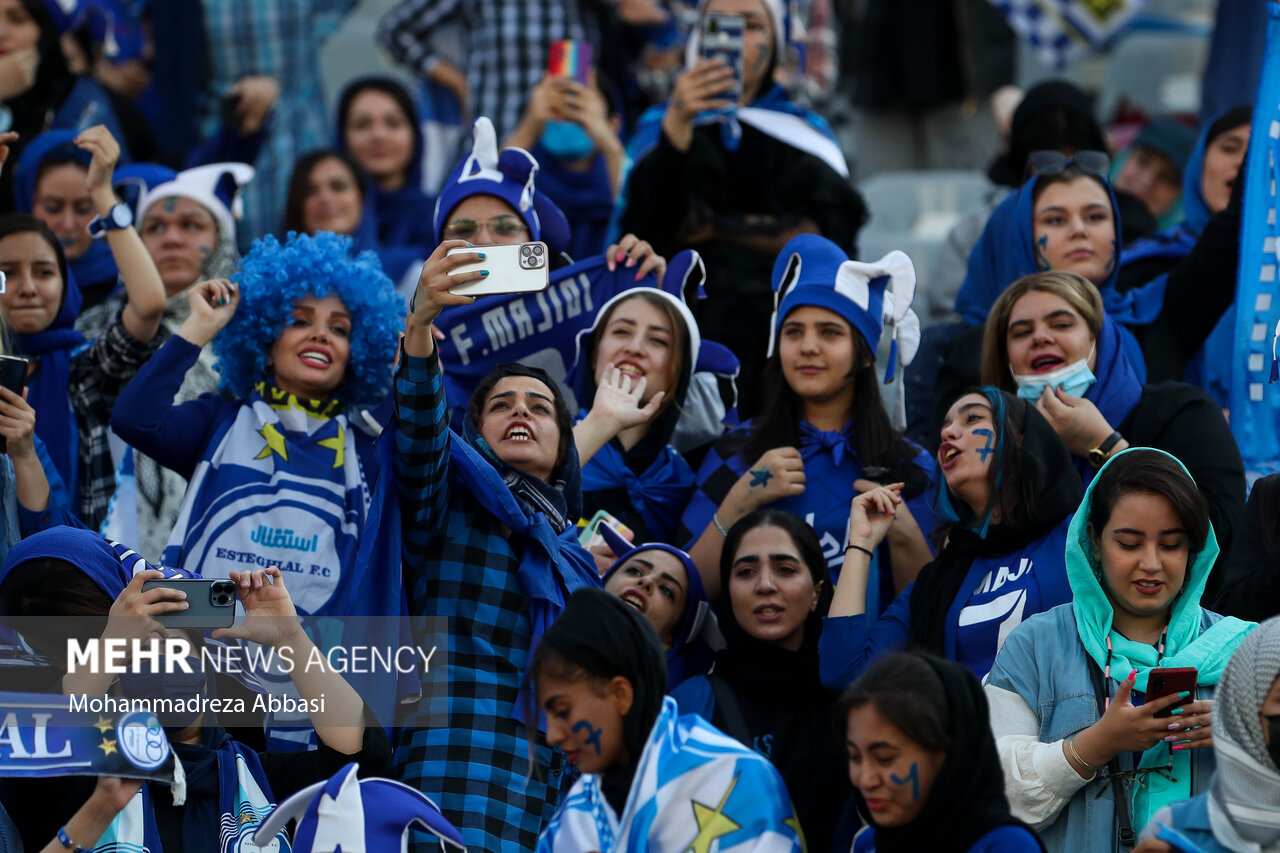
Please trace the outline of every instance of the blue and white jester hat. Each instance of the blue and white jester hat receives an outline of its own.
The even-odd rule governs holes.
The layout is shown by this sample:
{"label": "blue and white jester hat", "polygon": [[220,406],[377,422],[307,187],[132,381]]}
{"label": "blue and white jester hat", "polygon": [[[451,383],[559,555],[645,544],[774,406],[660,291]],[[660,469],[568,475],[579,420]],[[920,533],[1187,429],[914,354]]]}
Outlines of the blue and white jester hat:
{"label": "blue and white jester hat", "polygon": [[814,306],[826,309],[844,318],[864,339],[873,353],[877,350],[885,327],[889,327],[893,345],[885,376],[885,383],[893,382],[899,365],[906,367],[913,360],[920,343],[920,322],[910,307],[915,295],[916,281],[913,264],[904,252],[895,249],[877,261],[868,263],[850,260],[842,249],[830,240],[814,234],[801,234],[787,243],[775,262],[772,273],[775,302],[768,353],[773,354],[782,322],[791,311],[802,306]]}
{"label": "blue and white jester hat", "polygon": [[[238,162],[220,162],[195,167],[179,172],[169,181],[150,187],[139,199],[135,218],[140,223],[151,206],[162,199],[173,197],[187,198],[203,206],[215,219],[219,226],[221,236],[229,239],[234,244],[236,240],[235,220],[242,216],[243,208],[239,192],[255,175],[254,167]],[[228,196],[225,179],[229,177],[232,188]]]}
{"label": "blue and white jester hat", "polygon": [[571,235],[566,217],[553,201],[536,189],[535,179],[539,166],[537,160],[526,150],[510,146],[498,152],[496,134],[490,118],[481,116],[473,123],[473,149],[456,167],[437,198],[433,221],[434,236],[438,245],[449,216],[462,201],[474,195],[490,195],[501,199],[513,208],[528,227],[532,240],[541,240],[556,252],[566,249]]}
{"label": "blue and white jester hat", "polygon": [[264,847],[294,819],[298,821],[292,847],[293,853],[400,853],[407,850],[411,828],[423,829],[439,838],[441,850],[466,850],[461,835],[426,795],[403,783],[383,778],[357,778],[357,763],[349,763],[330,779],[308,786],[286,799],[266,817],[253,837],[253,843]]}

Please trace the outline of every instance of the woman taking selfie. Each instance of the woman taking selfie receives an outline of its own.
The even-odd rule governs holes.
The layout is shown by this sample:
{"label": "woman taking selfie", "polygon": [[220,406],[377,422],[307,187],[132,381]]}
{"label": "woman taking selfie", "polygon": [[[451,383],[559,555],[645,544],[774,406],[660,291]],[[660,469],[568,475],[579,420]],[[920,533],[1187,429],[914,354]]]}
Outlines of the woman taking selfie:
{"label": "woman taking selfie", "polygon": [[[1111,459],[1091,483],[1069,529],[1066,549],[1067,571],[1074,600],[1031,618],[1009,636],[997,657],[985,686],[1013,813],[1038,831],[1050,851],[1093,853],[1127,845],[1160,808],[1204,791],[1213,771],[1211,707],[1215,689],[1229,658],[1254,625],[1204,610],[1200,599],[1218,550],[1204,499],[1186,469],[1170,454],[1150,448],[1130,448]],[[1195,669],[1188,679],[1167,672],[1178,667]],[[1186,689],[1165,690],[1166,685],[1186,682]]]}

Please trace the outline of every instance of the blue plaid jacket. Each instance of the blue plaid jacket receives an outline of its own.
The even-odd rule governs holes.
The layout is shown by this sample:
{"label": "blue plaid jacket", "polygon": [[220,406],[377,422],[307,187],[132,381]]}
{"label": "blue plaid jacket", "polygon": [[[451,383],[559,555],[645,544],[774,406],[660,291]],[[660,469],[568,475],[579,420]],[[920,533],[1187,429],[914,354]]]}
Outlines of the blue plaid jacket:
{"label": "blue plaid jacket", "polygon": [[[507,538],[508,531],[449,478],[450,440],[461,440],[448,429],[447,409],[438,359],[403,356],[396,380],[396,472],[401,491],[403,562],[415,643],[438,647],[417,708],[406,720],[394,756],[395,776],[429,795],[461,833],[469,851],[533,850],[543,823],[551,817],[576,774],[568,773],[562,754],[552,750],[536,732],[531,773],[529,733],[511,717],[529,656],[532,628],[526,599],[515,576],[518,558]],[[415,835],[414,851],[439,850],[436,837]],[[447,652],[447,667],[438,665]]]}

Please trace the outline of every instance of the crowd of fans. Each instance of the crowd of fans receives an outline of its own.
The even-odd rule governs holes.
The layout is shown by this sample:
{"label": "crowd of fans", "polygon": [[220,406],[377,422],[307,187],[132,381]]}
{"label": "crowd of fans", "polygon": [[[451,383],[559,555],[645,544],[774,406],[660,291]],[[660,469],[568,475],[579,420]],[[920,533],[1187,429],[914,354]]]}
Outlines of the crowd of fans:
{"label": "crowd of fans", "polygon": [[[231,720],[206,712],[156,712],[183,784],[101,775],[10,776],[0,747],[0,844],[40,851],[424,850],[651,851],[1280,851],[1280,474],[1249,482],[1228,411],[1252,107],[1238,104],[1198,126],[1181,116],[1156,117],[1117,151],[1083,90],[1061,79],[961,110],[1001,72],[1001,50],[979,64],[946,54],[908,80],[885,73],[885,41],[903,20],[780,0],[403,0],[382,19],[377,38],[419,88],[382,76],[351,81],[326,118],[318,52],[356,0],[276,3],[0,0],[0,361],[26,372],[0,387],[0,709],[29,693],[163,700],[281,694],[299,702]],[[990,189],[954,223],[931,281],[900,251],[862,258],[858,232],[872,215],[852,178],[896,161],[910,138],[939,166],[973,148],[990,161]],[[318,668],[163,674],[140,658],[120,677],[75,668],[73,643],[180,638],[197,651],[261,648],[328,660]],[[499,246],[544,245],[550,280],[545,290],[466,295],[467,285],[502,284]],[[190,607],[180,579],[229,579],[239,603],[232,627],[167,624]],[[374,639],[419,650],[413,671],[345,672],[326,655]],[[857,77],[855,151],[819,113],[848,75]],[[707,15],[736,16],[743,33],[736,67],[702,45]],[[580,75],[547,64],[563,52],[586,58]],[[943,156],[940,138],[967,133]]]}

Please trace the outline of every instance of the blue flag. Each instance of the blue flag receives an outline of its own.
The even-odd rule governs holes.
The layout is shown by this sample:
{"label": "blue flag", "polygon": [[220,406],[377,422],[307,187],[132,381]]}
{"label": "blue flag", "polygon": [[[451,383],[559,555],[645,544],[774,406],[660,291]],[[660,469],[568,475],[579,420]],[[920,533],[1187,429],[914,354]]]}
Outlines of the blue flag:
{"label": "blue flag", "polygon": [[485,374],[500,363],[518,362],[542,368],[561,381],[575,360],[577,334],[592,324],[601,305],[621,291],[637,286],[635,267],[608,271],[604,256],[593,257],[559,270],[551,274],[549,286],[542,292],[483,297],[471,305],[451,308],[435,324],[447,335],[439,344],[447,401],[452,410],[464,408],[471,393]]}
{"label": "blue flag", "polygon": [[1244,172],[1245,187],[1237,291],[1234,348],[1231,364],[1231,383],[1228,395],[1230,423],[1244,461],[1248,481],[1280,470],[1280,387],[1277,380],[1276,340],[1280,306],[1277,302],[1277,241],[1280,231],[1277,221],[1276,162],[1280,152],[1280,7],[1268,2],[1267,46],[1256,100],[1247,163]]}
{"label": "blue flag", "polygon": [[183,779],[182,773],[175,770],[175,759],[164,730],[154,714],[148,711],[95,712],[89,707],[90,697],[4,692],[0,694],[0,776],[43,777],[74,775],[116,776],[127,778],[155,780],[172,784]]}
{"label": "blue flag", "polygon": [[1137,15],[1146,4],[1145,0],[1030,0],[991,0],[992,5],[1004,14],[1010,26],[1020,37],[1031,45],[1044,63],[1059,70],[1105,48]]}

